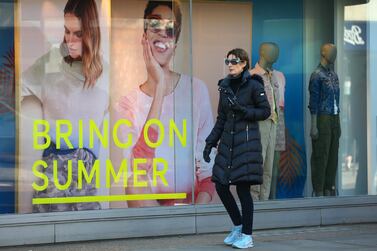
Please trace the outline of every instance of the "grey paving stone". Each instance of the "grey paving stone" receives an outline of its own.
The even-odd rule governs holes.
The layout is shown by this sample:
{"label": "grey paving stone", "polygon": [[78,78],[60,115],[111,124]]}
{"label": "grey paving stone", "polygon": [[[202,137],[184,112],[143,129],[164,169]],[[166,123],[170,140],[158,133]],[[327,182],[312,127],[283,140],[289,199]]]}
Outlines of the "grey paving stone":
{"label": "grey paving stone", "polygon": [[[377,224],[363,224],[361,225],[346,225],[322,227],[299,228],[287,229],[280,229],[264,231],[258,231],[254,233],[255,247],[250,250],[257,251],[340,251],[350,250],[355,251],[377,251]],[[144,238],[120,240],[99,241],[68,243],[55,244],[11,247],[6,247],[0,248],[0,251],[174,251],[178,250],[187,251],[218,251],[235,250],[222,244],[223,239],[227,233],[213,234],[177,236],[154,238]]]}

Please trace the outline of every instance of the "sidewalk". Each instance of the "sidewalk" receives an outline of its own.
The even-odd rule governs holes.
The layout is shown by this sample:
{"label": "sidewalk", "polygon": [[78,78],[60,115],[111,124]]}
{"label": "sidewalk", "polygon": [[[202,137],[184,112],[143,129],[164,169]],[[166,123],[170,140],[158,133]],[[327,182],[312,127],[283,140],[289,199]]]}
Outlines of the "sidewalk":
{"label": "sidewalk", "polygon": [[[355,251],[377,251],[377,224],[363,224],[361,225],[344,225],[324,227],[316,227],[259,231],[255,231],[254,236],[255,247],[248,250],[259,251],[315,251],[313,250],[328,251],[346,250]],[[0,248],[0,251],[95,251],[173,251],[177,250],[194,251],[215,251],[236,250],[222,244],[225,233],[219,234],[192,235],[155,238],[147,238],[86,242],[33,246],[7,247]]]}

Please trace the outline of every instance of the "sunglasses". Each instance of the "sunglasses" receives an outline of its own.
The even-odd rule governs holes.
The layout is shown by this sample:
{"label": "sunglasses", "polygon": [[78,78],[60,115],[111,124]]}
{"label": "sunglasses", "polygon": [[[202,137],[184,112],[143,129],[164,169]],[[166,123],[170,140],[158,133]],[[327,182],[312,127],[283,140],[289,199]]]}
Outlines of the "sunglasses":
{"label": "sunglasses", "polygon": [[149,18],[145,20],[146,28],[150,30],[150,31],[154,33],[158,33],[163,30],[165,30],[166,35],[170,38],[174,38],[175,36],[176,25],[174,21],[170,20],[153,18]]}
{"label": "sunglasses", "polygon": [[240,63],[242,61],[238,58],[232,59],[227,59],[227,57],[224,61],[226,66],[228,66],[230,62],[231,65],[236,65]]}

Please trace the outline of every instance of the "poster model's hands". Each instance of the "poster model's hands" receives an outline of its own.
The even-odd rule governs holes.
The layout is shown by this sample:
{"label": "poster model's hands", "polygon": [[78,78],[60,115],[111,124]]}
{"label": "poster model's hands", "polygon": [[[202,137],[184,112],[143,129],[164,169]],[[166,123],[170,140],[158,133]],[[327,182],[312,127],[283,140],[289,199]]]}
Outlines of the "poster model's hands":
{"label": "poster model's hands", "polygon": [[156,91],[159,90],[164,91],[165,87],[164,88],[165,83],[164,78],[164,73],[162,68],[159,63],[158,63],[154,57],[149,43],[145,34],[144,34],[142,39],[143,53],[145,63],[148,74],[148,79],[152,81],[156,86]]}

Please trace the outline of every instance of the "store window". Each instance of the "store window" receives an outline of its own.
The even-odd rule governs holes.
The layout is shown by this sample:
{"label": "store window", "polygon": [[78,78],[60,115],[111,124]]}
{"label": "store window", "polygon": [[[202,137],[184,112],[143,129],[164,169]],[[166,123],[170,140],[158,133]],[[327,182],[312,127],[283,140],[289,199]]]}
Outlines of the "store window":
{"label": "store window", "polygon": [[367,99],[365,98],[367,93],[367,68],[368,42],[367,19],[366,11],[368,6],[366,3],[360,4],[344,6],[344,41],[341,47],[341,56],[338,67],[337,67],[341,77],[342,87],[342,132],[339,157],[340,161],[338,170],[340,174],[338,178],[339,184],[339,193],[342,195],[360,195],[367,194],[367,131],[360,128],[367,128]]}
{"label": "store window", "polygon": [[22,0],[15,4],[1,2],[0,29],[2,40],[0,47],[0,213],[30,213],[160,206],[175,206],[220,203],[211,179],[216,150],[212,151],[209,164],[202,158],[205,141],[216,121],[219,92],[218,81],[228,75],[228,69],[224,62],[227,52],[234,48],[242,48],[250,55],[250,74],[260,74],[271,97],[272,117],[258,124],[264,150],[264,185],[250,189],[254,200],[264,200],[376,194],[377,171],[373,160],[375,113],[370,95],[375,77],[374,66],[375,13],[376,1],[352,0],[288,0],[212,1],[208,0],[154,1],[141,0],[35,1]]}

